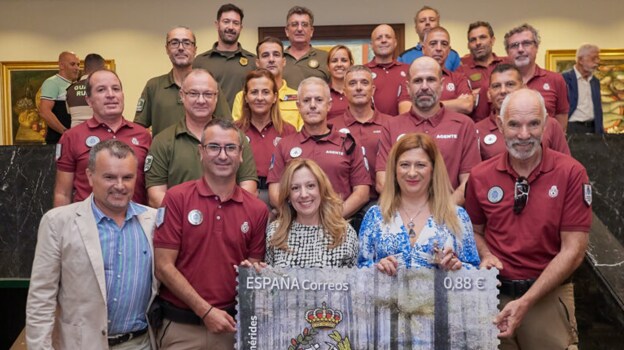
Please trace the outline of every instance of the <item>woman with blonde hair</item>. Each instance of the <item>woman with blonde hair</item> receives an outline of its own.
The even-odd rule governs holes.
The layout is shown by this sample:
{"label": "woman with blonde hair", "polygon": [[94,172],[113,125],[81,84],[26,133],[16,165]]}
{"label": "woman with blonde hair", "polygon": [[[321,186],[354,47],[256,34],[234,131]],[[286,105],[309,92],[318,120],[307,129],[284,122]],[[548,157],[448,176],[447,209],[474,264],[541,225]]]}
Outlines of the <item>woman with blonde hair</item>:
{"label": "woman with blonde hair", "polygon": [[349,48],[344,45],[337,45],[332,47],[328,53],[327,63],[330,76],[330,95],[332,100],[332,104],[327,116],[328,121],[344,114],[348,107],[348,102],[344,94],[345,81],[344,81],[347,70],[354,64],[353,55]]}
{"label": "woman with blonde hair", "polygon": [[267,227],[267,238],[266,263],[271,266],[294,267],[352,267],[356,265],[358,245],[356,232],[342,216],[342,201],[333,189],[326,174],[314,161],[306,159],[293,159],[288,164],[280,180],[278,218]]}
{"label": "woman with blonde hair", "polygon": [[376,262],[379,270],[394,276],[398,266],[412,267],[417,266],[437,266],[449,270],[455,270],[465,266],[478,266],[480,262],[470,220],[464,209],[453,204],[451,186],[443,158],[432,138],[423,133],[413,133],[402,136],[392,148],[387,161],[385,187],[380,195],[379,204],[370,208],[365,217],[360,230],[360,252],[358,260],[358,266],[370,266]]}
{"label": "woman with blonde hair", "polygon": [[258,69],[249,72],[246,77],[243,92],[243,100],[241,118],[235,123],[246,135],[250,144],[256,165],[257,174],[259,178],[258,190],[260,198],[268,204],[268,186],[266,181],[272,155],[280,139],[288,135],[296,133],[295,127],[281,119],[278,103],[278,88],[274,76],[268,69]]}

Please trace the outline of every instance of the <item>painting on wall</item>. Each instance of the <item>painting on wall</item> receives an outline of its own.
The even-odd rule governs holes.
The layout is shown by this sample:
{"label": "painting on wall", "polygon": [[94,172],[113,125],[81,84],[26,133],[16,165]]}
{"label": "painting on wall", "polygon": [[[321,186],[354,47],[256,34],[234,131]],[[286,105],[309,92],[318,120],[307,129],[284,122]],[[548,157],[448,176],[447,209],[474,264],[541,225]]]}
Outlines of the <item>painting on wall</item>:
{"label": "painting on wall", "polygon": [[[624,133],[624,49],[602,49],[600,53],[601,62],[594,75],[600,82],[602,107],[603,107],[603,120],[605,132],[610,133]],[[575,62],[575,56],[576,50],[548,50],[546,54],[546,68],[551,71],[562,72],[572,68]]]}
{"label": "painting on wall", "polygon": [[[40,87],[45,80],[58,72],[58,62],[54,61],[45,62],[25,61],[16,61],[12,62],[0,62],[2,85],[2,103],[3,107],[2,116],[3,137],[5,145],[20,144],[41,144],[45,143],[46,123],[38,114],[38,108],[40,97]],[[115,66],[114,60],[106,60],[106,68],[114,70]],[[82,68],[84,62],[80,62]]]}
{"label": "painting on wall", "polygon": [[[355,64],[364,64],[368,62],[372,59],[373,55],[370,45],[370,39],[372,31],[379,25],[375,24],[365,24],[363,25],[330,25],[314,26],[314,31],[311,45],[317,48],[328,51],[335,45],[340,44],[347,46],[352,52]],[[284,27],[258,27],[258,41],[270,36],[280,39],[286,48],[288,45],[288,38],[286,37]],[[405,26],[402,22],[396,24],[388,24],[394,29],[397,42],[397,46],[395,50],[395,58],[405,49]]]}

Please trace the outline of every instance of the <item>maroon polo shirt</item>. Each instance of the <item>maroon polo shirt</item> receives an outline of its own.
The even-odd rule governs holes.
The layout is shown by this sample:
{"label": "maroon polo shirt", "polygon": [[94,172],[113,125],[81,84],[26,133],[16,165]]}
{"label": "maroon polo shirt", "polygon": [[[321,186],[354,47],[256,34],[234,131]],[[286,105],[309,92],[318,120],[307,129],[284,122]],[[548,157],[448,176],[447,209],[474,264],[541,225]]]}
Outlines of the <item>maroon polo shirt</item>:
{"label": "maroon polo shirt", "polygon": [[[479,137],[479,146],[482,160],[486,160],[506,151],[506,147],[504,137],[497,127],[496,122],[497,114],[492,114],[487,118],[475,124]],[[546,127],[542,136],[541,145],[568,155],[571,155],[564,133],[560,124],[553,118],[547,118],[546,123]]]}
{"label": "maroon polo shirt", "polygon": [[278,143],[284,137],[296,133],[296,129],[290,124],[286,122],[283,123],[283,130],[281,135],[279,135],[272,122],[271,122],[261,130],[258,130],[255,126],[251,125],[245,133],[251,148],[256,165],[257,175],[260,177],[267,177],[272,155],[275,151]]}
{"label": "maroon polo shirt", "polygon": [[362,147],[356,143],[352,153],[346,154],[352,141],[329,124],[331,131],[329,135],[317,140],[307,133],[304,127],[299,133],[285,137],[278,143],[267,181],[269,183],[278,183],[288,162],[295,158],[304,158],[314,160],[326,173],[335,191],[345,200],[351,195],[353,187],[359,185],[373,185],[368,170],[367,163],[364,159]]}
{"label": "maroon polo shirt", "polygon": [[374,100],[375,109],[382,113],[394,116],[399,114],[398,106],[399,102],[406,101],[410,101],[410,98],[407,86],[407,80],[409,69],[409,65],[393,60],[393,62],[386,64],[377,64],[375,58],[365,65],[371,69],[375,87]]}
{"label": "maroon polo shirt", "polygon": [[440,101],[451,100],[459,98],[463,94],[473,94],[467,77],[462,73],[452,72],[445,68],[443,68],[443,74],[441,83],[442,85],[442,93],[440,97]]}
{"label": "maroon polo shirt", "polygon": [[[357,144],[363,147],[365,156],[369,166],[369,173],[371,177],[371,181],[375,184],[375,169],[376,157],[379,147],[379,140],[384,131],[387,131],[387,125],[392,117],[386,114],[381,113],[375,110],[372,120],[362,123],[356,120],[348,108],[343,115],[333,120],[333,128],[339,132],[350,133],[355,139]],[[376,199],[378,194],[373,187],[371,190],[371,199]]]}
{"label": "maroon polo shirt", "polygon": [[459,175],[470,172],[473,167],[481,161],[476,130],[473,122],[470,118],[462,114],[447,110],[443,106],[437,114],[427,119],[421,117],[413,112],[413,108],[408,112],[395,117],[388,125],[388,131],[384,132],[382,135],[376,162],[376,171],[386,171],[386,160],[392,145],[404,134],[417,132],[426,133],[434,139],[444,159],[445,163],[453,189],[459,186]]}
{"label": "maroon polo shirt", "polygon": [[569,156],[544,148],[541,161],[528,178],[530,188],[528,200],[522,212],[518,214],[513,213],[515,182],[518,176],[509,163],[509,154],[505,152],[474,167],[469,178],[466,190],[465,207],[474,225],[485,225],[485,239],[491,252],[502,261],[504,269],[499,272],[502,277],[509,279],[533,279],[539,276],[561,248],[561,231],[574,231],[589,232],[592,218],[592,209],[586,200],[585,192],[590,185],[585,169],[580,163]]}
{"label": "maroon polo shirt", "polygon": [[493,53],[493,60],[489,65],[484,66],[475,62],[472,55],[468,54],[461,58],[462,65],[460,65],[456,71],[465,75],[468,79],[472,89],[480,89],[477,95],[477,99],[475,107],[470,116],[475,122],[488,118],[490,111],[490,103],[488,99],[487,92],[489,88],[490,77],[492,72],[497,65],[503,63],[509,63],[508,57],[499,57]]}
{"label": "maroon polo shirt", "polygon": [[74,174],[73,185],[75,191],[73,201],[75,202],[84,200],[91,194],[92,190],[87,178],[86,171],[90,149],[97,143],[111,139],[116,139],[129,145],[135,152],[138,162],[137,177],[133,201],[142,204],[147,204],[147,197],[144,174],[144,163],[152,141],[150,133],[141,125],[122,119],[122,124],[116,132],[112,131],[105,123],[99,123],[93,116],[92,118],[66,131],[62,136],[57,146],[56,153],[57,170]]}
{"label": "maroon polo shirt", "polygon": [[[266,204],[237,185],[230,199],[223,201],[212,191],[203,178],[183,183],[173,187],[167,191],[158,214],[159,218],[154,234],[154,247],[179,251],[174,265],[202,298],[215,307],[223,309],[233,305],[236,297],[237,274],[234,265],[239,265],[241,261],[250,258],[263,260],[265,251],[265,232],[268,219],[268,211]],[[176,296],[163,284],[160,290],[160,296],[165,300],[181,308],[189,309],[187,305]],[[163,222],[158,224],[162,214]]]}
{"label": "maroon polo shirt", "polygon": [[566,83],[561,74],[548,71],[537,66],[533,78],[532,76],[526,84],[526,86],[539,92],[543,96],[548,115],[552,117],[559,114],[568,114],[569,108]]}
{"label": "maroon polo shirt", "polygon": [[340,116],[344,114],[348,107],[348,100],[344,94],[337,91],[330,87],[330,95],[332,103],[331,108],[328,113],[327,118],[328,121]]}

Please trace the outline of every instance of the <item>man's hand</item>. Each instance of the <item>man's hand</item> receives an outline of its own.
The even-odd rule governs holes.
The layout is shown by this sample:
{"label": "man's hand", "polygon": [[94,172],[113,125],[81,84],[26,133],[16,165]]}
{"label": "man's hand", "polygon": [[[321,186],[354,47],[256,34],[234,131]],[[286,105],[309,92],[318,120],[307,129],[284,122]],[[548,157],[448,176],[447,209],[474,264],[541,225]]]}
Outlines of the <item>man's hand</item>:
{"label": "man's hand", "polygon": [[502,263],[497,257],[490,253],[488,253],[481,257],[481,262],[479,266],[479,268],[485,268],[489,270],[493,267],[497,268],[499,270],[503,270],[503,265]]}
{"label": "man's hand", "polygon": [[512,337],[516,329],[521,323],[529,308],[529,306],[522,298],[509,302],[497,316],[494,320],[494,324],[496,325],[500,332],[498,336],[502,338]]}
{"label": "man's hand", "polygon": [[203,319],[204,324],[208,330],[213,333],[232,333],[236,332],[236,323],[234,319],[226,312],[217,308],[213,307],[208,314]]}

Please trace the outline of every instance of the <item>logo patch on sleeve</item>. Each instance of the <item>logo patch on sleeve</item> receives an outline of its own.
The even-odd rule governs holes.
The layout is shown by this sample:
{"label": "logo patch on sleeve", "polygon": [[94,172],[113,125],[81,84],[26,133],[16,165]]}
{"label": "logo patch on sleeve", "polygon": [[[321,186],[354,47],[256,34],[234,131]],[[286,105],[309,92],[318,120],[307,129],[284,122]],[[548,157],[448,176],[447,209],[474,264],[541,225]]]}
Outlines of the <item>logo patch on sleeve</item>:
{"label": "logo patch on sleeve", "polygon": [[167,207],[159,207],[157,211],[156,222],[156,226],[159,227],[164,223],[164,219],[166,208]]}
{"label": "logo patch on sleeve", "polygon": [[583,184],[583,199],[587,206],[591,206],[592,200],[592,189],[591,184]]}
{"label": "logo patch on sleeve", "polygon": [[142,98],[139,98],[138,102],[137,103],[136,112],[142,112],[144,108],[145,102],[146,101]]}

